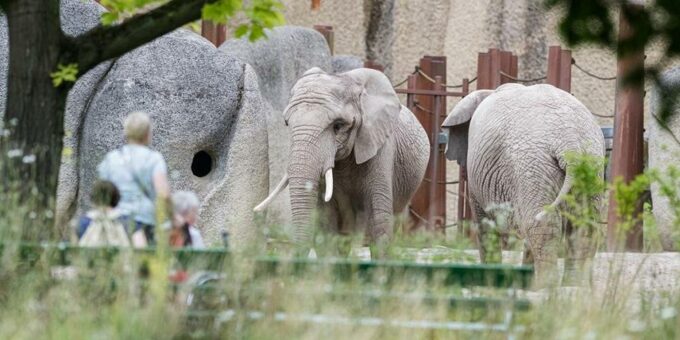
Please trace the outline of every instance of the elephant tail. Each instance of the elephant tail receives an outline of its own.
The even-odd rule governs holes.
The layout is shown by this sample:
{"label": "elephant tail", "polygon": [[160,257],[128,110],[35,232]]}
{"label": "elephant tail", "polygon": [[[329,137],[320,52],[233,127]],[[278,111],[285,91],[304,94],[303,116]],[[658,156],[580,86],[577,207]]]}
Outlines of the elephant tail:
{"label": "elephant tail", "polygon": [[563,184],[555,200],[547,207],[542,211],[535,216],[535,220],[540,221],[545,221],[549,214],[553,212],[563,204],[565,199],[566,195],[568,195],[572,188],[572,176],[567,168]]}

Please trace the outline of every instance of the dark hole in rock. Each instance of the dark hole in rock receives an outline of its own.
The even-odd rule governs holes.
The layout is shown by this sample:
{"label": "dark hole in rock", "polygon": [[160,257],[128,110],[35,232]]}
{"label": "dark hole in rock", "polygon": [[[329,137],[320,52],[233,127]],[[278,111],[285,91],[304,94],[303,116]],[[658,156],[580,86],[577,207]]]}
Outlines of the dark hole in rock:
{"label": "dark hole in rock", "polygon": [[208,175],[212,170],[213,162],[212,157],[205,151],[199,151],[194,155],[191,167],[192,172],[195,176],[200,177],[204,177]]}

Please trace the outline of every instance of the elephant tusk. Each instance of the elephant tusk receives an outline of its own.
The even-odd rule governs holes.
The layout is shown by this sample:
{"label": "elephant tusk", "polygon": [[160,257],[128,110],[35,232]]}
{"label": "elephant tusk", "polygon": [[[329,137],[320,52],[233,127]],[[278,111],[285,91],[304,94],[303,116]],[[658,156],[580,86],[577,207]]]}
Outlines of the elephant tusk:
{"label": "elephant tusk", "polygon": [[255,212],[259,212],[265,209],[278,194],[287,186],[289,182],[289,178],[287,173],[286,172],[280,182],[271,194],[263,201],[252,210]]}
{"label": "elephant tusk", "polygon": [[324,198],[325,202],[329,202],[333,194],[333,179],[332,168],[330,168],[326,171],[325,176],[325,182],[326,187],[325,196]]}

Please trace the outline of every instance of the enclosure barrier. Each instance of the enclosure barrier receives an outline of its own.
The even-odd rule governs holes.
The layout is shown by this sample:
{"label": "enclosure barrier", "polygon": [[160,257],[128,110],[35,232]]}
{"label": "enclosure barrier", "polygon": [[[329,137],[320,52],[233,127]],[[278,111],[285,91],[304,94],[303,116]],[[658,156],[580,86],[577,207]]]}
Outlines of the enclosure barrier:
{"label": "enclosure barrier", "polygon": [[[253,322],[260,320],[334,325],[395,327],[416,329],[460,331],[485,331],[511,333],[518,330],[513,318],[516,312],[529,310],[530,302],[517,296],[517,290],[529,288],[533,277],[533,268],[528,266],[468,264],[425,264],[402,261],[364,261],[345,259],[284,259],[272,257],[258,257],[250,260],[239,257],[237,266],[232,263],[234,255],[224,249],[197,250],[175,249],[166,254],[176,260],[176,267],[194,271],[205,270],[198,279],[189,284],[173,284],[174,290],[182,293],[185,298],[187,322],[195,324],[218,324],[245,317]],[[118,254],[129,253],[142,262],[157,255],[157,249],[125,249],[113,247],[85,248],[66,244],[0,243],[0,255],[5,256],[15,254],[27,265],[67,266],[71,265],[100,268],[115,259]],[[338,315],[304,310],[295,312],[262,308],[275,298],[284,279],[294,283],[309,278],[313,279],[322,275],[330,275],[334,286],[286,292],[302,299],[317,297],[339,301],[358,301],[366,306],[364,315]],[[467,313],[477,310],[484,315],[490,313],[504,316],[499,322],[418,319],[396,320],[371,315],[372,306],[387,303],[412,305],[415,301],[431,307],[446,305],[449,310],[459,310]],[[449,293],[409,293],[392,291],[392,287],[415,278],[426,282],[426,287],[435,282],[445,287],[456,287],[464,290],[479,286],[485,293],[468,296]],[[233,286],[238,268],[242,268],[244,261],[252,261],[252,278],[238,286],[235,294]],[[500,292],[501,296],[485,296],[489,289]]]}

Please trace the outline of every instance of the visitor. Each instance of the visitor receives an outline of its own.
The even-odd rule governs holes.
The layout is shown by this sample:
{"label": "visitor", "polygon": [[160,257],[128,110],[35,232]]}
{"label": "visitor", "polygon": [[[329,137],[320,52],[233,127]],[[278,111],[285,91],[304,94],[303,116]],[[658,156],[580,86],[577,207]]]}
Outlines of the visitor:
{"label": "visitor", "polygon": [[99,178],[113,182],[119,189],[121,198],[118,208],[119,212],[128,219],[128,229],[132,234],[133,243],[136,247],[155,244],[154,234],[157,223],[156,217],[158,212],[159,217],[170,216],[169,195],[170,191],[167,176],[167,166],[161,154],[149,148],[152,136],[151,123],[150,117],[146,113],[140,112],[133,112],[127,116],[123,123],[126,142],[124,146],[109,152],[97,168]]}
{"label": "visitor", "polygon": [[91,203],[93,208],[80,218],[78,225],[77,234],[80,246],[109,246],[130,247],[130,242],[126,230],[121,220],[121,216],[116,208],[120,198],[119,192],[114,184],[109,181],[97,181],[94,185],[91,194]]}
{"label": "visitor", "polygon": [[171,233],[171,244],[175,246],[190,247],[199,249],[205,247],[201,234],[196,225],[198,220],[198,215],[200,203],[199,199],[193,192],[187,191],[179,191],[172,194],[173,209],[175,216],[175,224],[174,237]]}

